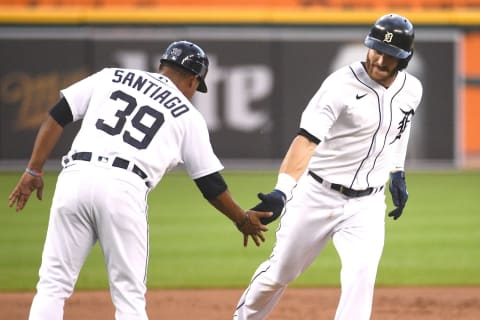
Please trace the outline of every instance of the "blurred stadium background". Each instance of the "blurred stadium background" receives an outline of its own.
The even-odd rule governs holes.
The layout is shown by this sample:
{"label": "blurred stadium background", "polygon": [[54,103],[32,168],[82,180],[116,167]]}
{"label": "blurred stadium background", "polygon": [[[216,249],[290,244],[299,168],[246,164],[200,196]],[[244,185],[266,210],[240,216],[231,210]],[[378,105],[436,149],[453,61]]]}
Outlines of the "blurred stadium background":
{"label": "blurred stadium background", "polygon": [[[394,11],[409,17],[416,27],[416,52],[408,70],[423,80],[425,93],[417,116],[408,156],[408,167],[421,169],[444,168],[465,169],[480,168],[480,0],[183,0],[0,0],[0,161],[0,171],[22,170],[26,163],[38,128],[45,115],[58,98],[58,90],[105,66],[115,66],[156,70],[160,53],[169,42],[183,38],[197,42],[207,51],[211,60],[211,69],[207,79],[210,90],[207,95],[197,95],[195,103],[207,120],[216,152],[226,163],[228,168],[275,169],[297,129],[301,112],[326,75],[339,66],[364,57],[366,50],[362,43],[368,29],[378,16]],[[66,152],[77,126],[69,127],[46,168],[57,169],[59,157]]]}
{"label": "blurred stadium background", "polygon": [[[365,57],[366,50],[362,42],[372,23],[383,14],[396,12],[407,16],[416,26],[416,50],[408,69],[424,82],[424,98],[417,114],[409,150],[407,168],[420,171],[408,175],[410,197],[407,217],[400,223],[388,220],[386,225],[388,234],[377,282],[382,286],[413,285],[479,285],[479,200],[478,196],[480,157],[480,0],[129,0],[0,0],[0,193],[4,198],[0,219],[2,230],[0,237],[0,291],[34,290],[48,218],[48,210],[61,157],[67,150],[79,124],[68,126],[47,167],[44,201],[31,200],[21,216],[7,208],[6,200],[19,174],[25,167],[41,121],[58,98],[60,89],[106,66],[115,66],[156,70],[161,52],[172,40],[187,39],[199,43],[209,54],[211,66],[207,79],[210,93],[197,95],[194,101],[207,120],[215,150],[225,163],[227,180],[239,202],[247,206],[255,204],[255,192],[268,190],[274,182],[279,163],[298,127],[301,112],[321,82],[334,68]],[[256,266],[268,255],[274,243],[273,233],[259,250],[244,250],[232,232],[232,225],[212,211],[185,174],[172,174],[150,195],[151,252],[149,286],[167,288],[244,287]],[[339,262],[333,247],[329,246],[322,256],[296,284],[300,286],[338,286]],[[80,276],[78,289],[107,288],[102,252],[97,245]],[[6,300],[0,310],[11,307]]]}

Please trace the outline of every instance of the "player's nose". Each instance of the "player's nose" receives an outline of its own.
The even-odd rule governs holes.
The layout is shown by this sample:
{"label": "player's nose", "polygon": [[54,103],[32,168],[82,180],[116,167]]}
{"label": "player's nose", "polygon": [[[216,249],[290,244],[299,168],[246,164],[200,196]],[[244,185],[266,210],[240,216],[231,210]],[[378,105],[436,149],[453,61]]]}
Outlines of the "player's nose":
{"label": "player's nose", "polygon": [[383,66],[385,61],[385,55],[383,53],[379,53],[377,56],[377,63],[381,66]]}

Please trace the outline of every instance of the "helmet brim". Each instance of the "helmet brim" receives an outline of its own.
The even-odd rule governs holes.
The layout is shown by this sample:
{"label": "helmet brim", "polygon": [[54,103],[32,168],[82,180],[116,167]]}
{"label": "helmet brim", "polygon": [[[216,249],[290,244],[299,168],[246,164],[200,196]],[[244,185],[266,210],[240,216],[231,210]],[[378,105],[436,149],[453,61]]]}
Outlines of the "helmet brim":
{"label": "helmet brim", "polygon": [[411,54],[411,52],[402,49],[384,42],[372,37],[367,36],[364,42],[364,43],[367,47],[378,51],[387,55],[392,56],[399,59],[407,59]]}

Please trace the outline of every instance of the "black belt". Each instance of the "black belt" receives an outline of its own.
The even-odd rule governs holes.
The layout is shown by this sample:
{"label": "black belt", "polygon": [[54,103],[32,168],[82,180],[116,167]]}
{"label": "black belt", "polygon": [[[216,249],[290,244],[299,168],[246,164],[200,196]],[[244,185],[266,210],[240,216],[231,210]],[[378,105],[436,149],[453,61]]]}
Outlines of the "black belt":
{"label": "black belt", "polygon": [[[92,159],[92,153],[90,152],[79,152],[72,154],[71,158],[74,160],[89,161],[93,160]],[[130,163],[131,162],[127,160],[116,156],[112,163],[112,166],[118,168],[127,169]],[[132,172],[139,176],[142,180],[144,180],[148,177],[147,174],[136,165],[135,164],[131,170],[131,172]],[[108,157],[100,156],[99,155],[98,160],[98,161],[102,162],[103,161],[108,161]],[[148,188],[150,186],[149,182],[145,182]]]}
{"label": "black belt", "polygon": [[[342,185],[333,183],[329,183],[331,189],[339,192],[349,197],[360,197],[369,195],[375,192],[377,192],[383,189],[383,185],[382,187],[376,188],[371,187],[363,190],[356,190],[346,187]],[[318,182],[322,184],[326,181],[317,175],[313,172],[309,170],[308,172],[312,177],[314,179]]]}

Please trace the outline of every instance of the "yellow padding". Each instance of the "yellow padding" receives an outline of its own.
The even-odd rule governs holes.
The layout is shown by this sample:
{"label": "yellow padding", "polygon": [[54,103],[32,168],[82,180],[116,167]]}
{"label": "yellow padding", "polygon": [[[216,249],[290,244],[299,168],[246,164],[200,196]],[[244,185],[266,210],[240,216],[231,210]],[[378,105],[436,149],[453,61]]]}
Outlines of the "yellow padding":
{"label": "yellow padding", "polygon": [[[208,8],[197,8],[191,7],[185,8],[173,7],[158,9],[139,9],[135,8],[113,9],[59,8],[13,8],[0,6],[0,24],[235,24],[300,25],[305,24],[338,25],[370,24],[380,16],[385,14],[385,10],[347,10],[322,8],[298,9],[276,9],[272,10],[254,9],[248,10],[244,9],[220,8],[216,9]],[[439,10],[392,10],[395,12],[407,16],[416,25],[480,26],[480,9],[471,9]]]}

